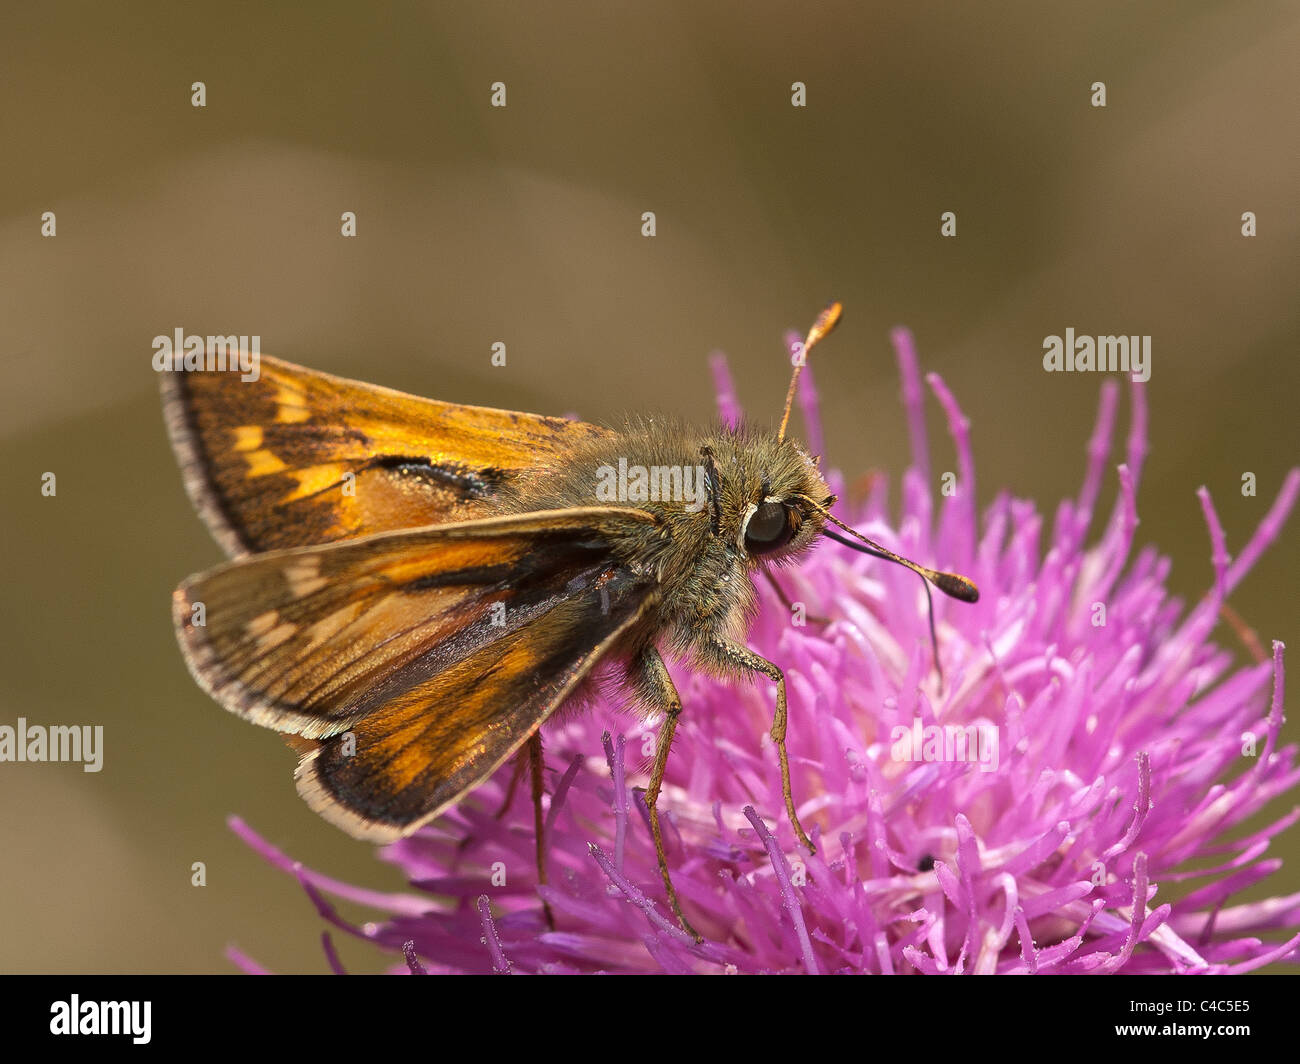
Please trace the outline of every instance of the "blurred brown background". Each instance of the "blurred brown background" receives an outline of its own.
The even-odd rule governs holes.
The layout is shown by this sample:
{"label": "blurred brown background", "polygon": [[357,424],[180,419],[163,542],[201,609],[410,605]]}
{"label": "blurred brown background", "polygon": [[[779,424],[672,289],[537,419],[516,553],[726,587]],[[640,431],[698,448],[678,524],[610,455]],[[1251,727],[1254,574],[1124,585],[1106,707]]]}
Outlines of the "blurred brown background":
{"label": "blurred brown background", "polygon": [[[224,713],[191,683],[170,634],[168,599],[175,582],[221,557],[188,505],[161,425],[150,342],[160,332],[260,334],[265,353],[438,398],[604,419],[647,407],[711,417],[708,351],[727,351],[748,411],[775,419],[787,378],[781,331],[806,327],[828,297],[845,302],[845,324],[816,357],[831,464],[901,472],[907,456],[888,327],[910,325],[926,368],[942,371],[972,421],[982,503],[1000,486],[1036,499],[1047,514],[1078,487],[1100,376],[1043,373],[1042,338],[1065,331],[1153,335],[1152,447],[1141,489],[1139,539],[1173,555],[1172,588],[1195,597],[1211,582],[1210,549],[1194,490],[1207,484],[1238,551],[1297,459],[1297,191],[1299,8],[1282,3],[1042,5],[699,3],[533,5],[477,2],[372,5],[90,4],[9,5],[0,22],[0,330],[6,610],[0,623],[0,723],[103,723],[106,768],[94,776],[73,765],[0,765],[0,971],[226,971],[223,947],[234,941],[277,970],[324,971],[317,916],[296,885],[249,853],[223,825],[233,811],[316,868],[382,889],[400,886],[395,872],[309,812],[292,790],[292,756],[277,739]],[[1263,637],[1288,640],[1299,676],[1297,518],[1232,600]],[[344,960],[361,971],[379,967],[375,953],[343,941]],[[1254,896],[1298,889],[1293,863]],[[938,470],[951,453],[931,402]],[[340,213],[357,212],[359,236],[340,237]],[[958,213],[958,237],[938,236],[944,210]],[[489,107],[492,82],[507,83],[508,107]],[[57,238],[41,238],[41,212],[57,212]],[[58,473],[58,497],[40,497],[43,471]],[[1106,82],[1108,107],[1090,107],[1092,82]],[[495,340],[508,343],[508,367],[489,365]],[[207,862],[208,887],[189,886],[195,860]],[[1241,497],[1242,471],[1258,475],[1258,497]],[[807,108],[790,106],[793,81],[807,83]],[[645,210],[657,212],[658,236],[639,235]],[[206,82],[207,108],[191,107],[191,84]],[[1246,210],[1257,213],[1259,236],[1240,235]]]}

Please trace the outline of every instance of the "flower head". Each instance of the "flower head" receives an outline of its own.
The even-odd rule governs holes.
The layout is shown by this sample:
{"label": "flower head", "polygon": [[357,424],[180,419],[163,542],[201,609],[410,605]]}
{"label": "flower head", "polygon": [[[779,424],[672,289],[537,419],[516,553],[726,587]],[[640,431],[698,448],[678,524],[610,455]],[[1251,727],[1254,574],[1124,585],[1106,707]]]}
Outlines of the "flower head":
{"label": "flower head", "polygon": [[[1269,841],[1300,817],[1295,808],[1248,836],[1229,839],[1235,828],[1300,782],[1295,747],[1278,747],[1283,710],[1283,645],[1274,643],[1271,658],[1235,668],[1233,655],[1209,641],[1227,597],[1275,537],[1300,493],[1300,470],[1293,470],[1252,540],[1232,561],[1208,492],[1199,493],[1214,557],[1209,591],[1189,610],[1165,591],[1168,560],[1133,545],[1147,425],[1143,384],[1132,385],[1133,415],[1114,513],[1089,540],[1116,419],[1118,387],[1105,386],[1078,496],[1059,504],[1049,533],[1035,505],[1000,493],[977,523],[974,464],[967,421],[940,378],[928,377],[957,446],[957,492],[935,504],[922,406],[923,387],[909,336],[895,333],[914,462],[902,479],[900,519],[890,522],[885,479],[875,478],[864,504],[839,515],[882,544],[923,564],[966,573],[981,587],[978,605],[934,599],[942,679],[932,660],[926,596],[914,573],[828,544],[778,578],[805,612],[794,617],[769,587],[747,644],[786,670],[790,699],[788,741],[799,817],[814,835],[815,856],[799,848],[785,814],[771,726],[775,694],[770,682],[732,683],[672,667],[684,706],[661,800],[672,880],[704,944],[697,945],[676,925],[664,901],[642,793],[658,720],[640,722],[604,703],[544,729],[548,770],[545,833],[549,886],[535,880],[533,811],[525,793],[497,818],[513,772],[510,765],[431,827],[382,851],[409,877],[413,891],[394,896],[361,890],[302,868],[236,820],[232,826],[261,852],[296,875],[328,922],[404,956],[395,969],[416,972],[1243,972],[1295,955],[1300,941],[1300,893],[1238,905],[1233,897],[1279,870]],[[800,391],[811,452],[822,450],[811,374]],[[381,919],[356,927],[337,913],[328,894],[380,911]],[[714,363],[723,420],[739,417],[724,362]],[[555,914],[556,930],[545,925],[541,897]]]}

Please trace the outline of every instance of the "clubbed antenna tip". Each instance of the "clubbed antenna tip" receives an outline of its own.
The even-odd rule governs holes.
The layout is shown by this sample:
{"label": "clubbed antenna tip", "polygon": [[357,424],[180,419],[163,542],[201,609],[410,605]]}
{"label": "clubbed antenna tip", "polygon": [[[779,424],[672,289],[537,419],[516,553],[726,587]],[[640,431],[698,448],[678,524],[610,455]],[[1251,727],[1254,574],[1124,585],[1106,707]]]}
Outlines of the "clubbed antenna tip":
{"label": "clubbed antenna tip", "polygon": [[796,392],[797,383],[808,353],[814,346],[834,329],[842,314],[842,305],[837,301],[829,304],[819,315],[805,338],[800,355],[795,364],[786,399],[778,435],[778,442],[783,442]]}

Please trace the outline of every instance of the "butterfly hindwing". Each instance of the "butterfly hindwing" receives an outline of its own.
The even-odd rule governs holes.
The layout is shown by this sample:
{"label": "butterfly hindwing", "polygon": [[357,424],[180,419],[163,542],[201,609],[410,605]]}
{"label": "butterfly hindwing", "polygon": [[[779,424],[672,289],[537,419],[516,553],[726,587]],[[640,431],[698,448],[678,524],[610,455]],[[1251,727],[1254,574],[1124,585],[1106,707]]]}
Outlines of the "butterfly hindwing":
{"label": "butterfly hindwing", "polygon": [[647,603],[648,586],[624,569],[611,572],[603,587],[561,599],[529,625],[482,646],[435,677],[386,703],[346,733],[329,737],[303,759],[295,775],[299,792],[315,811],[353,835],[382,842],[411,832],[441,813],[511,756],[592,670],[641,615]]}
{"label": "butterfly hindwing", "polygon": [[299,789],[315,809],[356,836],[393,838],[429,820],[513,753],[635,623],[650,600],[654,584],[619,564],[612,544],[655,519],[640,510],[588,508],[496,518],[374,535],[336,544],[272,552],[230,563],[182,583],[174,598],[174,618],[183,652],[195,679],[226,708],[260,724],[319,743],[298,766]]}
{"label": "butterfly hindwing", "polygon": [[583,422],[429,400],[311,370],[262,355],[256,380],[244,380],[238,372],[213,369],[161,374],[166,422],[191,498],[221,546],[230,556],[335,541],[378,532],[470,519],[481,512],[478,504],[515,476],[574,445],[613,434]]}
{"label": "butterfly hindwing", "polygon": [[469,655],[477,647],[526,626],[565,595],[572,594],[617,565],[611,546],[619,535],[654,519],[640,510],[587,508],[501,517],[369,536],[342,543],[264,553],[229,563],[184,581],[174,594],[173,617],[186,660],[199,683],[228,710],[264,726],[316,739],[345,729],[391,697]]}

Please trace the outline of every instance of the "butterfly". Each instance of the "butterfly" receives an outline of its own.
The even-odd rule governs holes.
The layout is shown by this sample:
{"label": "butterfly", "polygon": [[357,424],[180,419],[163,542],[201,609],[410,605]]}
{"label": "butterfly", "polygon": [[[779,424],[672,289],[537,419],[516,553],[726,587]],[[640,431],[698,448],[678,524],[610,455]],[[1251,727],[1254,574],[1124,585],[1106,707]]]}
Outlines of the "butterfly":
{"label": "butterfly", "polygon": [[835,500],[814,458],[785,434],[803,360],[841,317],[837,302],[821,313],[797,357],[778,432],[687,425],[643,417],[617,430],[578,421],[422,399],[262,357],[256,381],[217,368],[162,374],[165,420],[191,501],[231,561],[183,581],[173,596],[173,618],[181,652],[198,685],[231,713],[288,736],[301,755],[294,778],[309,807],[356,838],[383,842],[409,835],[458,803],[517,753],[532,766],[540,882],[545,882],[540,727],[564,705],[582,702],[601,678],[613,677],[635,705],[663,716],[645,798],[666,899],[682,928],[699,940],[672,886],[657,805],[682,704],[660,648],[722,676],[763,675],[777,685],[773,727],[787,815],[802,846],[814,848],[795,811],[786,746],[787,696],[783,671],[742,642],[757,601],[753,578],[796,560],[824,536],[912,569],[947,595],[973,603],[979,594],[968,578],[919,566],[865,538],[830,513]]}

